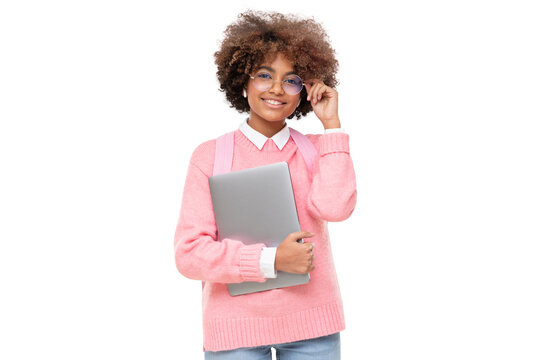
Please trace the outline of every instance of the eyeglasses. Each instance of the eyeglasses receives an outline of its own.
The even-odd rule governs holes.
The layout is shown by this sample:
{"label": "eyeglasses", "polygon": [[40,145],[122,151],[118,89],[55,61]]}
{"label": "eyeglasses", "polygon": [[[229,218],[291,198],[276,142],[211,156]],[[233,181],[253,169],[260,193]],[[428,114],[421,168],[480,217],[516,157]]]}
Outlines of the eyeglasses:
{"label": "eyeglasses", "polygon": [[[302,89],[304,85],[302,79],[298,75],[292,74],[286,76],[282,81],[282,87],[285,92],[290,95],[295,95],[299,93]],[[254,86],[260,91],[265,91],[270,89],[275,81],[270,73],[263,72],[249,77],[254,80],[253,82]]]}

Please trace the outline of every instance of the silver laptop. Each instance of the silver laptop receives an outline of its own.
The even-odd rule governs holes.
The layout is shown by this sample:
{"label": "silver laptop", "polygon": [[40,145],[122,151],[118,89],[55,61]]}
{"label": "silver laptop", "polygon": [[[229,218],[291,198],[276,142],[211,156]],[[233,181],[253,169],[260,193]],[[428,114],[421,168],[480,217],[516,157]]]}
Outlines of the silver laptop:
{"label": "silver laptop", "polygon": [[[216,175],[209,177],[209,183],[217,228],[217,235],[219,242],[224,238],[239,240],[246,244],[264,243],[268,247],[278,247],[289,233],[300,231],[300,227],[289,170],[287,162],[283,161],[267,165]],[[264,283],[252,282],[232,283],[228,284],[229,292],[232,296],[309,283],[309,274],[295,274],[279,271],[276,278],[268,278]]]}

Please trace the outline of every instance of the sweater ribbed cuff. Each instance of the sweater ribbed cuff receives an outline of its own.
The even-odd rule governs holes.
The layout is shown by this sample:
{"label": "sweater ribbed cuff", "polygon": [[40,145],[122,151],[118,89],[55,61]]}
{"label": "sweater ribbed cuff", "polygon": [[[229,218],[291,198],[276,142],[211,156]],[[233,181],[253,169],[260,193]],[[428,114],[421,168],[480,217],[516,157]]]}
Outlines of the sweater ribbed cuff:
{"label": "sweater ribbed cuff", "polygon": [[261,271],[260,266],[260,260],[262,248],[266,245],[261,243],[259,244],[247,245],[243,247],[240,251],[240,272],[243,279],[245,281],[265,282],[266,280]]}
{"label": "sweater ribbed cuff", "polygon": [[344,152],[349,153],[349,134],[342,132],[337,132],[333,133],[328,133],[321,135],[319,142],[319,152],[321,156],[329,153],[336,152]]}

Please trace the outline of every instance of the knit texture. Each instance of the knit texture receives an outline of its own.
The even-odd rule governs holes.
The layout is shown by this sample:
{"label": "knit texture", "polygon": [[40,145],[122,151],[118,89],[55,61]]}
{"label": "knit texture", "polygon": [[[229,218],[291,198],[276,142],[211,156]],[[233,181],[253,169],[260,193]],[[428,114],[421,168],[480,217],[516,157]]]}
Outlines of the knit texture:
{"label": "knit texture", "polygon": [[237,296],[229,296],[227,284],[248,281],[266,282],[260,268],[260,253],[265,244],[244,245],[241,241],[227,238],[217,241],[217,231],[208,181],[213,172],[216,139],[205,141],[196,148],[191,156],[184,187],[180,214],[174,238],[175,261],[178,271],[186,277],[205,282],[202,294],[203,328],[203,350],[218,351],[296,341],[328,335],[345,329],[344,311],[330,245],[327,222],[342,221],[350,217],[355,207],[357,195],[355,173],[349,151],[349,135],[342,132],[306,135],[318,150],[318,158],[314,165],[312,176],[291,136],[281,151],[270,138],[260,151],[240,130],[236,130],[232,171],[286,161],[289,166],[296,205],[301,229],[317,234],[305,240],[314,243],[314,269],[310,274],[310,281],[306,284]]}

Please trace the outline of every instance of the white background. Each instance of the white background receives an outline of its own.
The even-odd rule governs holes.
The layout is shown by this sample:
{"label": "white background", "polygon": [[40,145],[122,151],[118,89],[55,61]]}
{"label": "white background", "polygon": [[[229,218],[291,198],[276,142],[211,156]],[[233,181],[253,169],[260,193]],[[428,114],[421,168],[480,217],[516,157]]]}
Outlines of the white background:
{"label": "white background", "polygon": [[[342,359],[540,359],[539,183],[540,13],[531,1],[369,1],[357,2],[273,1],[266,4],[244,1],[205,2],[96,0],[92,1],[3,1],[0,6],[0,239],[0,359],[202,359],[201,282],[186,279],[174,268],[173,239],[189,157],[198,144],[235,129],[244,116],[229,107],[218,87],[213,57],[226,26],[248,7],[313,17],[326,28],[339,59],[339,110],[342,126],[350,136],[350,149],[357,177],[358,201],[353,215],[344,222],[328,224],[344,302],[347,328],[342,334]],[[306,119],[288,124],[305,133],[323,133],[321,123],[312,112]]]}

